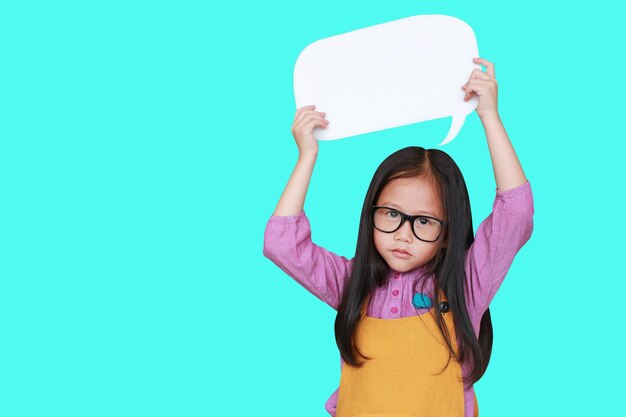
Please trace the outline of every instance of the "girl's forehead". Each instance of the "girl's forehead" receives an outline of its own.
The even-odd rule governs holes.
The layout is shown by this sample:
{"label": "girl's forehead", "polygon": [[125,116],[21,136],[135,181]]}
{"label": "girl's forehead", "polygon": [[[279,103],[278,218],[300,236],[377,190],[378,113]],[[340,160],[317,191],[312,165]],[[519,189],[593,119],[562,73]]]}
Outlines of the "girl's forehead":
{"label": "girl's forehead", "polygon": [[428,214],[436,217],[442,215],[442,207],[441,200],[436,190],[430,182],[419,178],[403,178],[391,181],[385,186],[380,194],[376,205],[388,206],[396,208],[408,214]]}

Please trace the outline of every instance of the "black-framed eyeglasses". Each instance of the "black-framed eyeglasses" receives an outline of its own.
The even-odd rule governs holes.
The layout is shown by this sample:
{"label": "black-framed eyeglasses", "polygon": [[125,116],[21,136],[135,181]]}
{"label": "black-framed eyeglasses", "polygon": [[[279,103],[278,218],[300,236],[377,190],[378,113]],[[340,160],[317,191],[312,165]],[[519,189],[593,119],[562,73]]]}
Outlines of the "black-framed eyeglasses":
{"label": "black-framed eyeglasses", "polygon": [[383,206],[372,206],[372,215],[375,228],[381,232],[390,233],[394,232],[400,228],[407,220],[410,222],[414,235],[420,240],[427,242],[434,242],[438,240],[442,230],[448,225],[447,221],[424,215],[419,215],[411,216],[401,212],[394,208]]}

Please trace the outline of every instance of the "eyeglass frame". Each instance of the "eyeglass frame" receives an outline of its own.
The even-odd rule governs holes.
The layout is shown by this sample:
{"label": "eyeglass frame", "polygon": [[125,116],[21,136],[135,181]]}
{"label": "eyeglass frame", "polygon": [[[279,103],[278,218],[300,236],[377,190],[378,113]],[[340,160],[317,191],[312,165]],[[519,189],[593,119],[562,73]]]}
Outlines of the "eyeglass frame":
{"label": "eyeglass frame", "polygon": [[[448,221],[442,220],[431,216],[423,215],[415,215],[411,216],[404,213],[395,208],[386,206],[375,206],[371,206],[372,216],[372,223],[375,229],[380,231],[384,233],[393,233],[400,229],[407,220],[410,221],[411,229],[416,238],[422,241],[432,243],[438,241],[442,233],[441,233],[448,224]],[[389,209],[396,212],[401,215],[401,219],[400,223],[397,228],[391,231],[384,231],[375,226],[374,215],[376,210],[381,208]],[[422,239],[416,234],[414,227],[414,221],[419,218],[426,218],[434,220],[441,224],[441,229],[439,234],[436,239],[431,241]]]}

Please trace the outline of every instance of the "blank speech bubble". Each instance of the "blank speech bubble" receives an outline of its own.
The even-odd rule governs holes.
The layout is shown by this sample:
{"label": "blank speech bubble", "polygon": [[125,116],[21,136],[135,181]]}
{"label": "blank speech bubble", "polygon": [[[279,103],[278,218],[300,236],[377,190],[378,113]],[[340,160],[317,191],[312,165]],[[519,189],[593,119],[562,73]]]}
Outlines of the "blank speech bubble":
{"label": "blank speech bubble", "polygon": [[446,15],[434,14],[413,16],[356,30],[316,41],[305,47],[299,55],[294,67],[294,92],[297,109],[314,103],[316,111],[325,112],[330,124],[325,128],[316,128],[314,134],[318,140],[334,140],[445,117],[452,116],[452,122],[447,136],[439,146],[449,143],[458,133],[468,115],[477,107],[478,99],[474,94],[468,102],[463,101],[465,94],[461,86],[467,82],[473,70],[482,67],[471,60],[479,56],[475,34],[470,26],[460,19]]}

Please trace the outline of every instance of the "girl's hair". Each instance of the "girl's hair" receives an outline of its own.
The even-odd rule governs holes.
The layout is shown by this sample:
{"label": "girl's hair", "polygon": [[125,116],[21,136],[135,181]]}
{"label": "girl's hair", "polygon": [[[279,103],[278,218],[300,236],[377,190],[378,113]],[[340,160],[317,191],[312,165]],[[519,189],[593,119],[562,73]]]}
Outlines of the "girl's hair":
{"label": "girl's hair", "polygon": [[350,365],[360,367],[362,363],[356,364],[355,351],[362,355],[355,343],[354,334],[361,318],[361,309],[376,287],[383,287],[389,278],[390,268],[375,248],[373,236],[374,231],[371,206],[375,205],[382,190],[392,180],[400,178],[420,178],[429,182],[441,197],[444,218],[449,222],[441,238],[447,240],[447,247],[442,247],[426,266],[424,277],[434,274],[435,296],[443,289],[454,319],[455,330],[459,340],[458,357],[452,348],[447,327],[438,308],[434,308],[436,321],[450,352],[458,362],[469,361],[471,372],[466,377],[470,385],[478,381],[484,373],[490,360],[493,337],[492,323],[489,309],[482,315],[478,340],[475,335],[465,301],[465,278],[464,260],[466,252],[474,240],[469,196],[461,171],[449,155],[440,150],[413,146],[396,151],[384,160],[374,174],[363,203],[355,255],[350,276],[346,281],[335,323],[335,337],[343,360]]}

